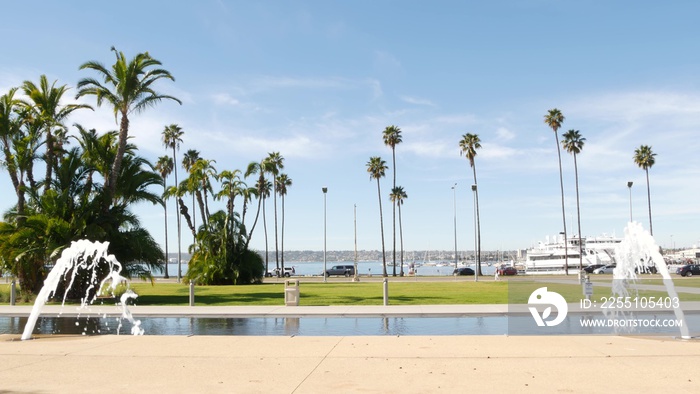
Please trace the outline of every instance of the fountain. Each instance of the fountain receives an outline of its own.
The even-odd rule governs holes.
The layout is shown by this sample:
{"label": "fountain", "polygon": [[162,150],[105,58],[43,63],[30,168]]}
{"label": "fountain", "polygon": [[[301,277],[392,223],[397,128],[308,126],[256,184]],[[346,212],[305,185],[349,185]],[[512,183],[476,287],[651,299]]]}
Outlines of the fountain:
{"label": "fountain", "polygon": [[[659,251],[659,247],[652,236],[637,222],[630,222],[625,229],[625,235],[623,241],[615,248],[616,266],[613,271],[613,283],[612,290],[614,297],[630,297],[630,288],[637,280],[637,272],[643,272],[650,267],[648,262],[652,262],[657,271],[661,275],[669,297],[673,300],[678,300],[678,295],[676,291],[665,262]],[[690,339],[689,330],[682,310],[679,306],[673,308],[676,320],[681,321],[680,331],[682,339]]]}
{"label": "fountain", "polygon": [[[89,285],[84,296],[81,300],[80,309],[85,309],[92,304],[103,291],[108,290],[113,294],[119,284],[128,280],[118,274],[123,270],[121,265],[112,254],[107,253],[109,242],[92,242],[88,240],[79,240],[72,242],[69,248],[64,249],[61,255],[48,275],[37,297],[26,325],[21,340],[30,340],[37,320],[46,301],[54,294],[61,279],[68,282],[65,289],[62,305],[64,305],[68,292],[75,280],[79,268],[87,270],[91,273]],[[140,321],[135,320],[128,309],[127,304],[128,299],[138,297],[135,293],[129,289],[120,298],[123,319],[129,320],[132,324],[131,332],[135,335],[142,335],[144,330],[140,328]],[[98,284],[97,269],[101,262],[106,262],[109,267],[109,273]]]}

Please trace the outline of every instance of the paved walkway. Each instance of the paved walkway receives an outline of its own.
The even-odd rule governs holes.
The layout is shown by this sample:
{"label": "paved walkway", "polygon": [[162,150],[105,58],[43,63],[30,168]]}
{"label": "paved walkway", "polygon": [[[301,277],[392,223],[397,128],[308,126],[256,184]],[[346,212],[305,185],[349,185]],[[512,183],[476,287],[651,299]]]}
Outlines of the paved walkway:
{"label": "paved walkway", "polygon": [[25,393],[113,393],[136,392],[163,393],[343,393],[360,392],[375,393],[540,392],[700,393],[700,379],[694,369],[700,362],[700,341],[611,336],[516,336],[358,337],[140,336],[45,337],[29,341],[16,341],[6,335],[0,335],[0,392]]}

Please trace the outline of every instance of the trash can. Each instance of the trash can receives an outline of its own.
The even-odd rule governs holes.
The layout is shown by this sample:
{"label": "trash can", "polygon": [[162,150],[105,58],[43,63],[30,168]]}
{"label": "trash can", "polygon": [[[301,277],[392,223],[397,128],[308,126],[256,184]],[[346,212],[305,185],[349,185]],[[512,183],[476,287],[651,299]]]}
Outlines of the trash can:
{"label": "trash can", "polygon": [[299,295],[300,297],[299,288],[299,280],[294,280],[285,280],[285,286],[284,290],[285,296],[285,306],[299,306]]}

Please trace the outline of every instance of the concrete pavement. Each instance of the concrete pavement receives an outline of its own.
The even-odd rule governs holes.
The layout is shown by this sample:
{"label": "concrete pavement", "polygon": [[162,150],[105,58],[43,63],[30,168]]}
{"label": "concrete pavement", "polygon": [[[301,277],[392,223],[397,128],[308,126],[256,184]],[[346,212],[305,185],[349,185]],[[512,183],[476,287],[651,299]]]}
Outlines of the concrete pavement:
{"label": "concrete pavement", "polygon": [[700,393],[700,379],[696,372],[700,357],[700,341],[614,336],[448,336],[357,337],[155,336],[107,336],[73,337],[50,336],[24,342],[16,340],[17,336],[0,335],[0,392],[25,393],[121,393],[125,392],[184,393],[299,393],[356,392],[380,393],[477,392],[653,392]]}

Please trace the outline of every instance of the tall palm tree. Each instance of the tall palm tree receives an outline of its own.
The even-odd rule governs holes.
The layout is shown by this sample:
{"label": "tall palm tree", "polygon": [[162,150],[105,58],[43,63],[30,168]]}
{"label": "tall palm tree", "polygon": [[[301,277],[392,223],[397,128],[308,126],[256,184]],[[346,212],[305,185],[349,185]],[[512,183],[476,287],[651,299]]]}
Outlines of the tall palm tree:
{"label": "tall palm tree", "polygon": [[265,201],[270,197],[273,187],[271,182],[263,178],[261,183],[260,179],[256,184],[258,188],[262,201],[263,223],[264,234],[265,238],[265,273],[269,272],[269,245],[267,228],[266,223],[266,206]]}
{"label": "tall palm tree", "polygon": [[[162,132],[162,141],[165,147],[172,149],[172,157],[173,163],[177,163],[176,152],[179,148],[182,141],[182,137],[184,133],[179,125],[174,124],[166,126]],[[178,270],[177,279],[179,283],[182,277],[181,266],[181,215],[179,214],[178,203],[178,198],[175,198],[177,225],[177,229],[178,249],[177,253],[178,265]],[[174,186],[178,186],[177,166],[173,166],[174,182]]]}
{"label": "tall palm tree", "polygon": [[[182,161],[183,168],[189,173],[189,172],[196,161],[200,159],[200,151],[193,149],[189,149],[184,153]],[[196,228],[196,214],[195,193],[192,193],[192,218],[193,224]],[[193,244],[195,241],[193,238]]]}
{"label": "tall palm tree", "polygon": [[565,118],[559,109],[555,108],[548,111],[548,114],[544,116],[544,123],[548,125],[554,132],[558,156],[559,169],[560,181],[563,228],[565,252],[565,274],[568,274],[568,243],[565,213],[564,190],[560,148],[557,131],[561,126]]}
{"label": "tall palm tree", "polygon": [[[172,158],[165,156],[160,156],[156,164],[155,168],[160,174],[163,179],[164,195],[165,200],[165,192],[167,189],[167,184],[166,180],[168,175],[173,172],[174,164]],[[167,212],[167,203],[164,201],[163,205],[164,209],[164,218],[165,240],[165,269],[164,278],[169,278],[168,264],[169,260],[168,235]]]}
{"label": "tall palm tree", "polygon": [[13,187],[17,197],[17,206],[18,220],[22,221],[25,204],[25,187],[17,161],[16,156],[12,151],[13,143],[21,132],[22,121],[17,115],[17,110],[21,105],[21,101],[15,97],[18,88],[12,88],[5,94],[0,97],[0,144],[2,147],[3,158],[2,163],[9,173]]}
{"label": "tall palm tree", "polygon": [[[397,126],[392,125],[385,128],[383,132],[383,140],[386,145],[391,147],[392,151],[393,179],[392,191],[396,186],[396,170],[395,149],[396,145],[402,142],[401,131]],[[393,276],[396,276],[396,202],[392,200],[393,212]]]}
{"label": "tall palm tree", "polygon": [[277,176],[277,191],[281,198],[281,259],[281,270],[280,272],[284,273],[284,240],[285,206],[285,196],[287,193],[288,188],[292,185],[292,181],[287,174],[282,173]]}
{"label": "tall palm tree", "polygon": [[367,171],[370,175],[370,180],[376,179],[377,183],[379,203],[380,218],[381,236],[382,245],[383,277],[388,277],[386,266],[385,245],[384,239],[383,218],[381,199],[380,178],[384,177],[385,173],[388,168],[385,161],[381,159],[381,157],[375,156],[370,158],[366,164]]}
{"label": "tall palm tree", "polygon": [[188,184],[186,188],[192,191],[196,194],[200,209],[200,213],[202,221],[202,226],[207,226],[210,214],[208,203],[208,195],[214,193],[211,184],[211,179],[217,177],[217,172],[215,168],[212,164],[215,160],[198,159],[190,169],[189,177],[182,184]]}
{"label": "tall palm tree", "polygon": [[400,272],[400,276],[404,276],[403,268],[404,256],[403,240],[402,231],[402,224],[401,207],[404,201],[408,197],[402,186],[398,186],[393,188],[390,197],[393,203],[398,206],[399,219],[400,241],[400,261],[401,267]]}
{"label": "tall palm tree", "polygon": [[277,178],[280,172],[284,167],[284,159],[279,152],[271,152],[266,159],[265,169],[274,177],[272,182],[273,188],[274,214],[275,227],[275,246],[276,268],[280,268],[278,240],[277,211]]}
{"label": "tall palm tree", "polygon": [[116,188],[116,182],[125,152],[129,133],[129,115],[134,112],[139,113],[165,99],[173,100],[180,104],[180,100],[172,96],[161,94],[153,90],[154,83],[161,79],[175,80],[168,70],[158,68],[162,63],[151,57],[148,52],[138,54],[129,61],[124,54],[112,47],[116,60],[110,70],[98,61],[90,61],[81,65],[80,69],[88,69],[96,71],[104,82],[94,78],[85,78],[80,80],[77,85],[78,91],[76,95],[76,99],[83,96],[92,95],[96,97],[98,108],[104,101],[113,108],[116,122],[120,115],[119,143],[116,156],[112,166],[109,179],[105,182],[107,187],[107,196],[103,210],[111,204]]}
{"label": "tall palm tree", "polygon": [[575,170],[576,190],[577,217],[578,225],[578,231],[579,237],[578,241],[579,249],[579,271],[582,271],[583,241],[581,229],[580,213],[579,186],[577,164],[577,156],[582,150],[586,139],[582,137],[579,131],[571,129],[563,135],[562,145],[567,152],[573,154]]}
{"label": "tall palm tree", "polygon": [[[261,205],[264,206],[264,200],[270,194],[268,189],[266,194],[264,189],[266,182],[265,177],[264,160],[260,162],[250,162],[244,175],[246,178],[257,173],[258,177],[255,186],[256,191],[255,194],[258,200],[258,205],[255,219],[247,237],[246,246],[246,250],[249,243],[258,220],[261,208]],[[266,257],[266,263],[267,261],[267,255]],[[266,238],[267,234],[265,234]]]}
{"label": "tall palm tree", "polygon": [[[477,154],[477,149],[481,149],[480,138],[475,134],[468,133],[463,135],[459,143],[460,149],[460,155],[464,154],[467,158],[473,171],[474,185],[477,186],[477,180],[475,164],[475,158]],[[476,275],[482,275],[481,266],[481,245],[479,201],[478,197],[479,191],[478,186],[475,191],[476,221],[477,219],[477,247],[475,264],[476,266]]]}
{"label": "tall palm tree", "polygon": [[84,108],[93,109],[89,105],[83,104],[72,104],[62,105],[61,100],[68,89],[67,85],[56,87],[56,80],[50,86],[46,75],[41,75],[38,86],[30,81],[24,81],[22,88],[31,101],[31,110],[34,120],[38,122],[38,127],[43,130],[45,136],[46,150],[45,160],[46,162],[46,174],[45,178],[44,191],[48,190],[53,171],[58,167],[58,161],[56,153],[60,151],[65,142],[67,129],[63,123],[70,114],[75,110]]}
{"label": "tall palm tree", "polygon": [[650,195],[649,170],[655,163],[655,158],[656,154],[652,152],[652,146],[642,145],[634,151],[634,162],[641,168],[645,170],[647,186],[648,207],[649,215],[649,232],[653,237],[652,219],[652,215]]}

